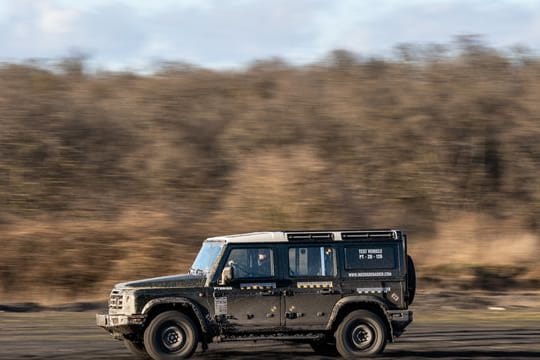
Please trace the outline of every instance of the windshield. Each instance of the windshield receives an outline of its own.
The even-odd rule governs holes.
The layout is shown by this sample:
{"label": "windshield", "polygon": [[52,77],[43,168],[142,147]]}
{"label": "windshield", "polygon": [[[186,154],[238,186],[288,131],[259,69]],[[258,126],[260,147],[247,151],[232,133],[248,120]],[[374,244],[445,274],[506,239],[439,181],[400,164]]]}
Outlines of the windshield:
{"label": "windshield", "polygon": [[195,274],[208,274],[208,273],[214,264],[223,246],[223,243],[214,241],[210,242],[204,242],[190,270],[190,273]]}

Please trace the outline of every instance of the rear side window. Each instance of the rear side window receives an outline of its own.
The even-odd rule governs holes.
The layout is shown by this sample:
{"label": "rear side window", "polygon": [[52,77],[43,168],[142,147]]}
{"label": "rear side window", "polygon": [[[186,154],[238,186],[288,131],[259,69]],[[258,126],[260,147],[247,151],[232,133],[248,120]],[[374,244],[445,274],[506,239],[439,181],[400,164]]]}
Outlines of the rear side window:
{"label": "rear side window", "polygon": [[372,269],[394,269],[396,264],[397,254],[397,248],[395,245],[387,244],[357,244],[359,245],[345,247],[345,268],[349,270]]}
{"label": "rear side window", "polygon": [[312,276],[335,276],[336,270],[335,250],[331,247],[326,246],[316,247],[303,247],[302,246],[289,248],[289,276],[293,277]]}

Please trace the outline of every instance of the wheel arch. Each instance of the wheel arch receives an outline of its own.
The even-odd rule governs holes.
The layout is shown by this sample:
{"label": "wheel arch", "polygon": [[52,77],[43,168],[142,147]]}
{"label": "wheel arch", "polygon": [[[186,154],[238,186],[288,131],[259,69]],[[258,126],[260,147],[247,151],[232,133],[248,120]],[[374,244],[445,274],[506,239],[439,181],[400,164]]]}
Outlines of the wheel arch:
{"label": "wheel arch", "polygon": [[208,334],[210,330],[209,322],[200,306],[190,299],[182,297],[163,297],[150,300],[143,308],[141,313],[146,316],[146,325],[156,316],[164,311],[173,310],[181,312],[188,316],[190,316],[198,328],[198,331],[203,335]]}
{"label": "wheel arch", "polygon": [[362,296],[351,296],[340,300],[335,304],[325,329],[331,332],[335,332],[341,321],[351,312],[357,310],[368,310],[379,316],[385,325],[387,333],[387,337],[391,342],[394,339],[392,325],[386,313],[386,306],[380,300],[373,298]]}

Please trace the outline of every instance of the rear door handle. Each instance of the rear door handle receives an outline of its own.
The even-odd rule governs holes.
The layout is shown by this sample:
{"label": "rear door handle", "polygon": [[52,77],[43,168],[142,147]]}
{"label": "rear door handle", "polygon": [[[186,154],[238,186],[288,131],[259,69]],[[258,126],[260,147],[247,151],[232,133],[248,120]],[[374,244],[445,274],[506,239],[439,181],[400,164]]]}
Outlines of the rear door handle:
{"label": "rear door handle", "polygon": [[321,289],[320,291],[319,289],[319,294],[323,295],[327,295],[334,294],[334,290],[332,289]]}
{"label": "rear door handle", "polygon": [[271,296],[275,295],[275,292],[272,290],[268,290],[264,291],[261,291],[259,294],[263,296]]}

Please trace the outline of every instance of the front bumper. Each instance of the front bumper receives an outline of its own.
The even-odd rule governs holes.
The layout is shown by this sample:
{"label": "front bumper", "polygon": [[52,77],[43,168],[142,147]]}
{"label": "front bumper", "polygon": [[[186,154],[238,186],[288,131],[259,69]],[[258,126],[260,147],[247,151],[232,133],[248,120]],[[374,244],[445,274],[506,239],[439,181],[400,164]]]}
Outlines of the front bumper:
{"label": "front bumper", "polygon": [[122,315],[100,314],[96,314],[96,325],[106,329],[121,326],[138,325],[142,325],[146,316],[142,315]]}
{"label": "front bumper", "polygon": [[127,327],[128,328],[132,326],[139,326],[143,324],[146,317],[145,315],[134,315],[100,314],[96,314],[96,325],[110,331],[115,330],[120,330]]}

